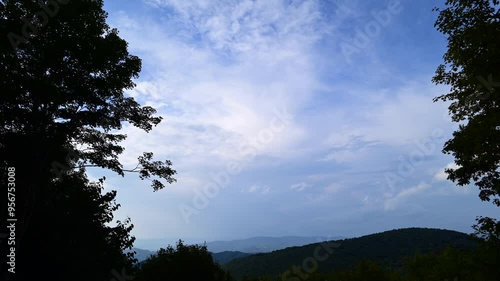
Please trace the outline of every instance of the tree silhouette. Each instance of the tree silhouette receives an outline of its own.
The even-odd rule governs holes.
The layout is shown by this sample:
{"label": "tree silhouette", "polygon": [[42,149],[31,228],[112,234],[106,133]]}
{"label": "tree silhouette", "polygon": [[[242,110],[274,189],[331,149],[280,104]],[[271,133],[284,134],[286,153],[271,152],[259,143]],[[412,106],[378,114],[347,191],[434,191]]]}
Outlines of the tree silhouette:
{"label": "tree silhouette", "polygon": [[133,227],[129,220],[113,222],[113,214],[120,206],[115,201],[116,191],[103,192],[103,178],[96,182],[91,182],[86,178],[84,170],[80,170],[69,175],[63,175],[63,179],[52,184],[48,191],[47,197],[51,198],[50,202],[34,214],[28,230],[23,240],[25,250],[18,254],[16,280],[35,280],[41,278],[46,278],[52,280],[79,280],[83,281],[92,280],[111,280],[115,274],[124,272],[128,276],[134,273],[132,266],[135,261],[132,254],[124,254],[123,249],[131,248],[135,238],[129,235]]}
{"label": "tree silhouette", "polygon": [[[0,36],[0,115],[0,185],[7,186],[8,167],[15,167],[15,184],[16,249],[18,256],[31,257],[35,248],[30,248],[37,231],[52,232],[51,215],[45,211],[54,201],[60,183],[66,186],[63,180],[86,167],[98,167],[111,170],[123,176],[125,172],[137,172],[140,178],[151,180],[154,192],[164,187],[164,182],[171,183],[175,181],[171,161],[154,161],[152,152],[146,152],[138,158],[138,166],[132,169],[124,168],[117,158],[125,150],[120,144],[127,136],[119,133],[123,121],[148,132],[162,120],[151,106],[142,106],[132,98],[124,95],[124,91],[135,86],[133,79],[138,77],[141,67],[141,60],[128,52],[127,42],[119,37],[117,30],[109,27],[106,23],[107,14],[103,9],[103,0],[56,1],[50,0],[33,1],[3,0],[0,4]],[[7,205],[6,196],[2,196],[2,208]],[[7,248],[7,243],[2,243],[2,254]],[[89,208],[91,202],[81,205]],[[74,214],[75,210],[67,209],[69,213]],[[62,225],[55,224],[56,229]]]}
{"label": "tree silhouette", "polygon": [[[443,152],[454,156],[458,169],[447,169],[448,179],[462,186],[472,182],[480,189],[479,196],[482,201],[492,201],[495,205],[500,206],[500,126],[500,67],[500,13],[499,0],[446,0],[446,9],[434,9],[440,12],[435,25],[440,32],[447,36],[448,44],[448,49],[444,56],[444,63],[438,67],[433,82],[450,86],[450,92],[437,97],[433,100],[451,101],[449,111],[453,121],[460,122],[458,130],[453,133],[453,137],[445,143]],[[487,233],[487,238],[498,243],[500,236],[500,223],[493,218],[479,218],[476,228],[481,235]]]}
{"label": "tree silhouette", "polygon": [[162,248],[155,254],[142,263],[139,271],[137,275],[137,279],[143,281],[170,281],[190,281],[194,280],[215,281],[231,281],[232,279],[213,259],[206,246],[192,245],[184,245],[183,241],[179,240],[175,249],[169,245],[166,249]]}

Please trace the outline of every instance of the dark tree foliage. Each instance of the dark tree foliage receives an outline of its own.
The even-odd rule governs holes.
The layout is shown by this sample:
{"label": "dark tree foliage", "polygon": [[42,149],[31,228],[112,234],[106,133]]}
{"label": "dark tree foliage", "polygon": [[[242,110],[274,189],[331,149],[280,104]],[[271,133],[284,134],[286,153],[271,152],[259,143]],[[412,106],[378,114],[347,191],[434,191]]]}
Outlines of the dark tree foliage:
{"label": "dark tree foliage", "polygon": [[[65,209],[59,205],[53,206],[62,196],[84,196],[84,194],[66,191],[77,185],[69,176],[86,167],[98,167],[111,170],[123,176],[125,172],[137,172],[141,179],[151,180],[154,192],[164,187],[164,182],[172,183],[176,172],[171,167],[171,161],[153,161],[153,153],[146,152],[138,158],[138,166],[133,169],[124,168],[117,158],[125,150],[120,144],[127,136],[119,133],[123,121],[148,132],[161,121],[154,108],[141,105],[123,92],[135,86],[133,79],[138,77],[141,67],[141,60],[128,52],[127,42],[118,36],[118,31],[108,26],[102,0],[41,0],[35,1],[1,0],[0,8],[0,186],[7,186],[7,167],[14,167],[16,175],[15,188],[16,247],[19,269],[30,267],[22,260],[36,256],[36,243],[40,243],[38,231],[47,239],[59,231],[64,239],[72,239],[81,244],[88,230],[81,229],[82,235],[73,238],[64,236],[70,229],[52,220],[53,214],[46,211],[55,208],[59,212],[75,215],[84,214],[110,216],[102,209],[75,210],[76,206],[92,208],[91,196],[77,198]],[[114,246],[126,247],[129,228],[124,224],[120,233],[109,233],[98,237],[115,237]],[[103,249],[108,264],[112,264],[111,253],[101,244],[92,248],[97,252]],[[6,213],[7,196],[2,196],[2,222]],[[7,243],[1,243],[1,252],[6,253]],[[53,272],[60,270],[60,265],[53,264]],[[37,278],[57,280],[40,274]],[[60,240],[62,244],[69,246],[78,244],[66,244],[67,240]],[[89,245],[85,247],[87,251],[92,249]],[[2,261],[2,269],[7,265]],[[73,278],[65,276],[66,280]]]}
{"label": "dark tree foliage", "polygon": [[497,281],[500,273],[498,262],[499,253],[488,248],[486,244],[480,244],[477,248],[471,249],[459,249],[451,247],[448,248],[438,254],[428,255],[418,254],[412,257],[406,258],[404,262],[405,266],[404,276],[403,280],[426,281],[459,280],[482,281]]}
{"label": "dark tree foliage", "polygon": [[[476,245],[476,239],[472,239],[468,234],[453,231],[436,229],[416,228],[394,230],[353,238],[306,245],[298,247],[292,247],[267,253],[257,254],[233,260],[223,266],[234,278],[239,279],[243,277],[254,278],[268,274],[273,277],[290,270],[286,278],[291,278],[298,275],[310,275],[305,269],[316,268],[314,272],[319,273],[328,273],[332,271],[346,269],[354,266],[364,259],[372,261],[378,264],[384,269],[398,270],[402,268],[404,257],[412,256],[416,253],[434,253],[442,250],[451,245],[461,248],[470,248]],[[315,258],[318,266],[312,266],[311,258]],[[296,267],[291,270],[291,266]]]}
{"label": "dark tree foliage", "polygon": [[149,258],[141,264],[141,268],[137,274],[137,281],[191,281],[195,280],[214,281],[231,281],[232,279],[229,274],[222,270],[220,266],[214,262],[212,256],[208,251],[206,246],[192,245],[186,245],[179,239],[175,249],[170,245],[165,249],[161,249],[154,255]]}
{"label": "dark tree foliage", "polygon": [[[137,78],[141,69],[141,60],[127,52],[127,42],[120,38],[116,29],[111,29],[105,22],[107,15],[102,8],[103,2],[98,0],[85,0],[81,1],[61,1],[65,5],[54,1],[5,1],[0,7],[0,30],[3,37],[0,47],[0,70],[2,75],[0,79],[0,89],[2,93],[0,97],[0,143],[6,153],[15,138],[31,141],[32,145],[40,143],[39,155],[34,161],[40,161],[51,156],[48,152],[43,153],[48,141],[54,147],[67,146],[68,152],[77,159],[77,166],[96,166],[112,170],[121,175],[126,171],[118,160],[118,156],[125,149],[117,144],[127,136],[115,132],[122,128],[122,122],[127,122],[148,132],[161,121],[161,117],[155,117],[156,110],[148,106],[140,106],[133,98],[124,96],[124,90],[133,88],[135,85],[132,79]],[[172,183],[175,171],[170,168],[171,162],[151,162],[152,153],[142,155],[141,168],[136,170],[145,178],[156,175]],[[161,182],[154,180],[152,185],[156,191],[164,186]],[[86,148],[77,150],[77,145]],[[47,17],[45,22],[40,13]],[[14,40],[21,35],[22,39]],[[52,9],[53,13],[45,12]]]}
{"label": "dark tree foliage", "polygon": [[31,249],[18,255],[16,276],[16,280],[35,280],[39,279],[83,281],[94,280],[110,281],[117,274],[121,277],[124,271],[127,276],[133,275],[132,265],[136,261],[131,254],[124,254],[123,250],[131,248],[135,239],[129,235],[133,227],[129,220],[113,222],[113,214],[120,206],[115,201],[116,191],[103,192],[103,179],[96,182],[89,182],[83,170],[75,172],[70,175],[64,175],[62,181],[53,183],[48,191],[51,199],[34,214],[25,236],[23,247]]}
{"label": "dark tree foliage", "polygon": [[[500,276],[500,268],[498,265],[499,252],[485,246],[488,244],[482,244],[476,248],[470,249],[461,249],[450,247],[435,253],[429,254],[417,254],[406,257],[401,260],[403,265],[401,269],[391,269],[385,268],[378,262],[368,259],[360,257],[356,264],[339,268],[331,269],[327,272],[320,272],[311,268],[307,271],[304,270],[298,271],[296,267],[291,267],[285,272],[275,277],[268,275],[251,278],[244,277],[239,280],[246,281],[301,281],[305,280],[312,281],[463,281],[499,281],[498,276]],[[303,258],[311,260],[311,256]]]}
{"label": "dark tree foliage", "polygon": [[[436,84],[441,84],[451,86],[450,92],[437,97],[433,100],[452,101],[449,110],[453,121],[460,122],[459,129],[453,133],[453,137],[445,143],[443,152],[454,156],[458,169],[447,169],[448,179],[462,186],[472,182],[480,189],[479,196],[482,201],[492,201],[495,205],[500,206],[500,96],[499,88],[500,84],[500,8],[498,0],[447,0],[445,9],[434,9],[440,12],[435,27],[448,38],[448,49],[444,56],[444,64],[439,66],[433,79]],[[500,228],[500,223],[487,218],[477,220],[482,232],[485,227],[490,227],[489,231],[492,236],[498,235]]]}

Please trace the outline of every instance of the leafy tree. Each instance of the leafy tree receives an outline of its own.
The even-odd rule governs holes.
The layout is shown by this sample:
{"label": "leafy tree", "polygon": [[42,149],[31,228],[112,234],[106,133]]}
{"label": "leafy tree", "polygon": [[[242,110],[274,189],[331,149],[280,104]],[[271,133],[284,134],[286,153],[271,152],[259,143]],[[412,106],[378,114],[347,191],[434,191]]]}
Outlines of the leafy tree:
{"label": "leafy tree", "polygon": [[[124,121],[148,132],[161,121],[161,117],[154,116],[155,108],[140,105],[133,98],[124,96],[124,91],[134,87],[133,78],[137,78],[141,69],[141,59],[128,53],[126,41],[120,38],[117,31],[106,24],[107,13],[103,9],[103,0],[59,1],[50,0],[40,1],[2,0],[0,6],[0,93],[0,166],[15,167],[16,171],[17,219],[17,239],[21,241],[34,213],[39,212],[34,208],[52,200],[47,194],[50,185],[69,171],[85,167],[99,167],[112,170],[123,176],[125,172],[138,172],[141,179],[152,179],[152,186],[155,191],[165,186],[156,176],[170,183],[175,181],[170,161],[153,161],[153,154],[149,151],[138,158],[139,164],[135,169],[125,169],[117,158],[124,148],[118,144],[127,137],[119,132]],[[2,168],[0,183],[5,186],[6,170]]]}
{"label": "leafy tree", "polygon": [[[433,100],[451,101],[449,111],[454,122],[459,122],[459,129],[453,133],[453,137],[444,144],[443,152],[454,156],[458,168],[452,169],[447,169],[448,179],[462,186],[472,182],[480,189],[479,196],[482,201],[492,201],[495,205],[500,206],[500,141],[500,96],[499,92],[500,80],[500,21],[499,0],[447,0],[445,9],[434,8],[440,13],[435,25],[440,32],[447,36],[448,49],[444,56],[444,63],[438,67],[432,82],[450,86],[450,92],[437,97]],[[487,232],[494,240],[498,240],[500,231],[500,223],[492,218],[478,218],[478,232]]]}
{"label": "leafy tree", "polygon": [[495,264],[498,257],[498,252],[484,247],[485,244],[473,249],[458,249],[451,246],[438,254],[426,255],[419,254],[405,260],[405,280],[416,281],[426,281],[459,280],[482,281],[490,281],[498,280],[499,272],[498,266]]}
{"label": "leafy tree", "polygon": [[53,183],[48,190],[51,201],[34,214],[23,242],[26,250],[17,254],[17,268],[15,276],[17,280],[34,280],[38,279],[83,281],[92,280],[98,280],[109,281],[117,275],[126,280],[125,276],[133,276],[132,264],[136,261],[132,254],[124,254],[123,250],[131,248],[135,238],[129,235],[133,227],[129,220],[113,222],[113,213],[121,206],[115,202],[116,191],[103,192],[103,178],[96,182],[92,182],[87,179],[84,170],[80,170],[68,175],[63,175],[63,180]]}
{"label": "leafy tree", "polygon": [[[444,249],[449,245],[453,245],[459,248],[473,248],[476,244],[467,234],[454,231],[422,228],[406,228],[368,235],[361,237],[340,240],[288,248],[268,253],[257,254],[233,260],[223,266],[227,270],[236,278],[240,279],[244,276],[251,278],[262,276],[267,273],[273,276],[290,271],[283,278],[288,279],[297,278],[301,279],[300,274],[308,275],[310,279],[313,274],[304,273],[307,266],[311,266],[309,262],[305,267],[303,262],[310,257],[318,256],[316,273],[328,273],[332,271],[353,267],[363,259],[371,260],[385,269],[402,269],[402,259],[406,256],[412,256],[417,252],[424,253],[431,253]],[[292,264],[297,266],[291,268]],[[295,272],[299,274],[290,274]]]}
{"label": "leafy tree", "polygon": [[[175,171],[171,167],[171,161],[154,161],[152,152],[146,152],[138,158],[138,166],[133,169],[124,168],[117,158],[125,149],[119,144],[127,137],[119,132],[125,122],[148,132],[162,120],[151,106],[142,106],[132,98],[125,96],[124,91],[135,86],[133,79],[138,77],[141,67],[141,60],[128,52],[127,42],[119,37],[117,30],[109,27],[106,23],[107,14],[103,9],[103,0],[42,0],[38,1],[0,0],[0,9],[0,122],[0,185],[7,186],[7,167],[15,167],[15,185],[16,249],[18,258],[37,256],[37,248],[32,246],[41,231],[47,238],[59,232],[61,237],[75,240],[74,244],[61,241],[64,246],[81,245],[91,229],[78,228],[82,231],[81,236],[65,237],[69,230],[64,228],[70,217],[54,222],[52,213],[45,210],[55,210],[76,218],[81,214],[109,217],[103,210],[95,207],[84,194],[67,191],[63,188],[86,187],[85,183],[77,184],[69,177],[86,167],[98,167],[111,170],[123,176],[125,172],[137,172],[140,178],[151,180],[154,192],[164,187],[164,182],[173,183]],[[113,240],[112,245],[128,246],[128,224],[124,224],[118,233],[102,233],[94,239],[97,243],[99,237]],[[93,249],[106,251],[102,260],[108,265],[113,263],[109,257],[111,253],[103,244],[95,244]],[[70,204],[53,206],[52,204],[63,204],[65,196],[81,196]],[[3,195],[1,207],[5,207],[7,198]],[[6,252],[7,244],[1,243],[2,253]],[[60,270],[58,265],[53,264],[53,272]],[[89,253],[90,246],[86,244],[84,253]],[[20,261],[17,266],[29,266]],[[90,209],[76,210],[76,206]],[[56,255],[51,251],[48,256]],[[2,268],[7,264],[2,261]]]}
{"label": "leafy tree", "polygon": [[161,249],[154,255],[150,257],[141,264],[141,268],[137,274],[137,279],[145,281],[170,281],[168,280],[183,281],[201,280],[210,281],[232,281],[231,276],[223,270],[218,264],[214,262],[212,256],[208,251],[206,246],[192,245],[184,245],[183,241],[179,240],[175,249],[170,245],[165,249]]}
{"label": "leafy tree", "polygon": [[388,270],[384,269],[377,263],[370,260],[364,259],[359,262],[355,267],[350,270],[346,270],[333,274],[332,280],[360,281],[388,281],[397,280],[398,275]]}

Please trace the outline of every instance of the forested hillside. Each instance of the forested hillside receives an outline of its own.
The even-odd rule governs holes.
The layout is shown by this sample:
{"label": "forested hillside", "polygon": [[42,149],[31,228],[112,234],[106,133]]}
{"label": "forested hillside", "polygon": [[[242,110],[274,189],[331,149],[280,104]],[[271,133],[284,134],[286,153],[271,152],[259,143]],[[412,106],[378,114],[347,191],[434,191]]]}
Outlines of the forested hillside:
{"label": "forested hillside", "polygon": [[396,269],[401,269],[404,257],[410,257],[418,253],[436,253],[443,250],[449,246],[455,246],[459,248],[471,248],[475,244],[467,234],[448,230],[421,228],[408,228],[383,232],[355,238],[332,241],[325,243],[317,243],[299,247],[294,247],[263,254],[258,254],[232,261],[224,266],[235,278],[262,276],[266,274],[273,276],[282,273],[293,265],[302,265],[305,260],[310,257],[329,255],[324,261],[317,261],[318,266],[317,271],[326,273],[336,269],[344,269],[354,266],[362,260],[367,259],[380,264],[383,268]]}

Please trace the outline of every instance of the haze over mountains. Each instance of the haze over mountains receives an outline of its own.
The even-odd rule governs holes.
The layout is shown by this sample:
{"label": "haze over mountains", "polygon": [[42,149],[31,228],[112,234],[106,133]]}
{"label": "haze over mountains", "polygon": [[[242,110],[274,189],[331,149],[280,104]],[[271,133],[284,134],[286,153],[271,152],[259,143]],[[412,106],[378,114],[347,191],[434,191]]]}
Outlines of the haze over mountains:
{"label": "haze over mountains", "polygon": [[[218,241],[206,242],[206,245],[209,251],[215,254],[214,257],[219,263],[225,263],[233,259],[256,253],[266,253],[295,246],[299,246],[331,240],[336,240],[346,238],[341,236],[329,237],[302,237],[296,236],[268,237],[262,236],[260,237],[254,237],[243,239],[224,241]],[[140,261],[147,259],[150,255],[155,253],[159,248],[155,250],[151,250],[138,248],[133,248],[132,250],[136,251],[136,258]],[[202,245],[205,243],[196,243]],[[164,249],[167,245],[161,247]]]}
{"label": "haze over mountains", "polygon": [[[468,234],[444,229],[420,228],[405,228],[376,233],[355,238],[335,237],[299,237],[295,236],[275,237],[256,237],[227,241],[214,241],[205,243],[215,262],[221,265],[239,281],[244,277],[254,277],[266,275],[276,276],[285,271],[291,264],[300,264],[320,248],[330,257],[319,264],[318,270],[325,273],[333,269],[341,269],[351,267],[361,260],[368,258],[388,269],[397,269],[402,267],[402,261],[419,253],[438,253],[451,245],[461,249],[473,247],[475,243]],[[142,261],[155,252],[147,250],[134,248],[138,262]]]}
{"label": "haze over mountains", "polygon": [[244,239],[225,241],[215,241],[206,243],[209,251],[216,253],[226,251],[236,251],[248,253],[264,253],[295,246],[300,246],[330,240],[344,239],[340,236],[332,237],[310,237],[288,236],[283,237],[255,237]]}

